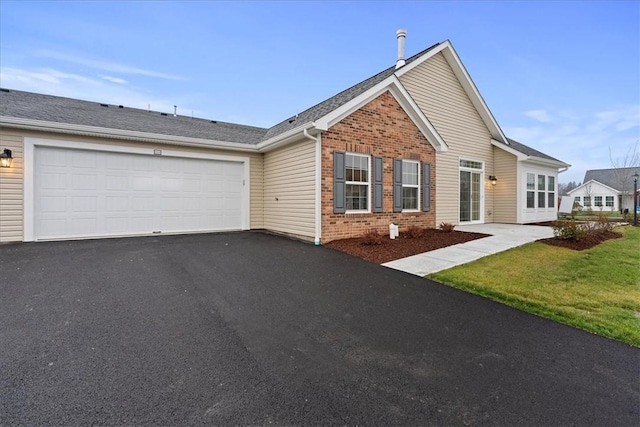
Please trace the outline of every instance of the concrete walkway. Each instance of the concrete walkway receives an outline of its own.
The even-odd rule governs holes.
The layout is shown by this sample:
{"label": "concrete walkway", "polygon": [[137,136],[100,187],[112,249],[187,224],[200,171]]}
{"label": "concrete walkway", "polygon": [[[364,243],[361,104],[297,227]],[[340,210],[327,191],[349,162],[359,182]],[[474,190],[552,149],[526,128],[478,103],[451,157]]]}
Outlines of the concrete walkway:
{"label": "concrete walkway", "polygon": [[417,275],[422,276],[474,261],[483,257],[523,245],[540,239],[553,237],[553,231],[551,227],[543,226],[504,224],[478,224],[470,225],[455,226],[457,231],[484,233],[492,236],[412,256],[388,262],[382,265],[387,267]]}

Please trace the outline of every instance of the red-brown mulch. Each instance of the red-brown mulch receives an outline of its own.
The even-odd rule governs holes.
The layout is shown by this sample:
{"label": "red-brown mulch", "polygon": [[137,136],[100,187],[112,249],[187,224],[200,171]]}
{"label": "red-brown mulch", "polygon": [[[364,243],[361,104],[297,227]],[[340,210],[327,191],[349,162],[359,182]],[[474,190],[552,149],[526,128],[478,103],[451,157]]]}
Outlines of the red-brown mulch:
{"label": "red-brown mulch", "polygon": [[403,234],[399,237],[393,240],[386,235],[382,239],[382,243],[378,245],[365,245],[361,237],[331,241],[324,246],[338,250],[363,259],[379,264],[433,250],[490,236],[489,235],[480,233],[462,232],[458,231],[446,232],[435,229],[424,229],[422,237],[416,238],[410,238]]}
{"label": "red-brown mulch", "polygon": [[619,233],[611,231],[603,231],[598,233],[590,233],[584,238],[578,241],[574,240],[556,238],[556,237],[538,240],[541,242],[549,245],[571,249],[580,251],[592,248],[605,241],[611,239],[621,238],[623,235]]}

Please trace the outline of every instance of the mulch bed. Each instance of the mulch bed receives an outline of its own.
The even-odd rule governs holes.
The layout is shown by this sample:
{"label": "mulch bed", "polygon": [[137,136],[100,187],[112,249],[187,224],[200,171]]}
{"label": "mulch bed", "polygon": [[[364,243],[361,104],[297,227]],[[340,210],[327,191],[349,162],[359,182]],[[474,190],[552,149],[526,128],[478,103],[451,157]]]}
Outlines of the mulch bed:
{"label": "mulch bed", "polygon": [[621,238],[624,235],[613,231],[605,231],[597,233],[589,233],[585,238],[578,241],[574,240],[566,240],[555,238],[540,239],[539,241],[548,245],[566,248],[580,251],[592,248],[605,241],[611,239]]}
{"label": "mulch bed", "polygon": [[362,237],[331,241],[324,246],[338,250],[363,259],[379,264],[433,250],[490,236],[486,234],[456,231],[446,232],[436,229],[424,229],[422,237],[416,238],[410,238],[402,234],[397,238],[392,240],[387,236],[383,237],[381,244],[375,245],[365,245]]}

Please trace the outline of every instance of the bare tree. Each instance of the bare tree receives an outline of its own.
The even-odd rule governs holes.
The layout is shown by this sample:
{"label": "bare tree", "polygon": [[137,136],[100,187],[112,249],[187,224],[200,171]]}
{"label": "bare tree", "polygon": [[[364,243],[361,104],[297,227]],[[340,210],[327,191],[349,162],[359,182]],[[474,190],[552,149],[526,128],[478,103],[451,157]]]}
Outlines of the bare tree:
{"label": "bare tree", "polygon": [[609,146],[609,155],[612,167],[614,171],[614,178],[622,195],[628,195],[631,191],[632,174],[629,172],[629,168],[636,168],[640,166],[640,153],[638,150],[638,145],[640,140],[637,140],[627,151],[624,157],[614,159],[611,152],[611,148]]}

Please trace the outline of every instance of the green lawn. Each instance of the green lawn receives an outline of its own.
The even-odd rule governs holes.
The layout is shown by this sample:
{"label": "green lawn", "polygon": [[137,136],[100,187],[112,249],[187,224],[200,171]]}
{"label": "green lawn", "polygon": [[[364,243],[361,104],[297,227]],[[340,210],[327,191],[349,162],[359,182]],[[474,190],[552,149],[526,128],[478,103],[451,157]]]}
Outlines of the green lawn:
{"label": "green lawn", "polygon": [[482,259],[475,262],[426,276],[430,279],[478,294],[526,311],[640,347],[640,227],[616,227],[617,232],[624,234],[624,238],[609,240],[589,250],[577,251],[551,246],[536,242]]}

